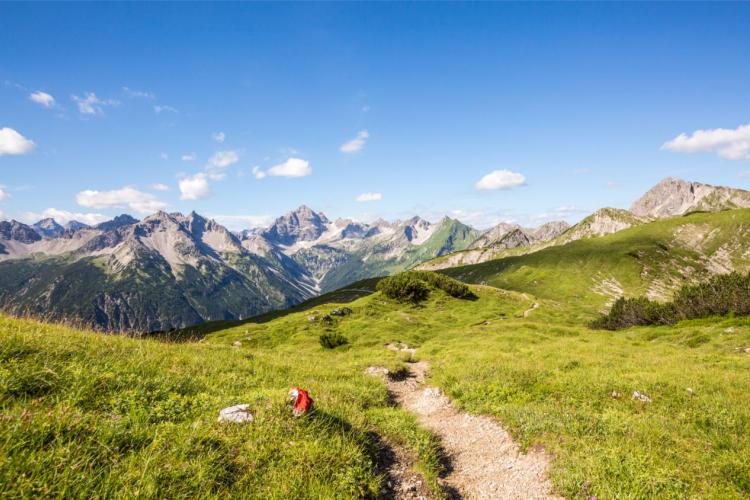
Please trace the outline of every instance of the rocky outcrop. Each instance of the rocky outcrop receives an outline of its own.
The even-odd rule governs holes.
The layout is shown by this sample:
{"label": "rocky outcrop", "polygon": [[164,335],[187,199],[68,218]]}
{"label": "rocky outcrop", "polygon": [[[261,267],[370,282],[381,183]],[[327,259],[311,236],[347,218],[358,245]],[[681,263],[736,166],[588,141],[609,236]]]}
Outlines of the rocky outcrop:
{"label": "rocky outcrop", "polygon": [[310,241],[318,239],[327,229],[327,225],[330,221],[323,215],[315,212],[305,205],[302,205],[296,210],[276,219],[272,226],[267,230],[262,235],[275,244],[289,246],[301,241]]}
{"label": "rocky outcrop", "polygon": [[750,192],[744,190],[719,186],[715,186],[668,177],[657,184],[632,204],[629,211],[640,217],[649,217],[660,218],[680,215],[694,211],[719,211],[723,210],[750,207]]}

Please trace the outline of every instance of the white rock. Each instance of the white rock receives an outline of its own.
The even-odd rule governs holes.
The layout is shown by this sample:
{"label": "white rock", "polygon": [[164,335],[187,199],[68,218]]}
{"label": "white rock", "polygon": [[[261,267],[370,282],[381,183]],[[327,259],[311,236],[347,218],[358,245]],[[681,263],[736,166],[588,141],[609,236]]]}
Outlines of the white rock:
{"label": "white rock", "polygon": [[253,422],[253,417],[249,410],[250,406],[247,404],[241,404],[222,409],[219,414],[218,421],[221,422],[248,423]]}
{"label": "white rock", "polygon": [[634,391],[632,397],[632,399],[637,400],[642,402],[651,403],[652,399],[648,396],[638,391]]}

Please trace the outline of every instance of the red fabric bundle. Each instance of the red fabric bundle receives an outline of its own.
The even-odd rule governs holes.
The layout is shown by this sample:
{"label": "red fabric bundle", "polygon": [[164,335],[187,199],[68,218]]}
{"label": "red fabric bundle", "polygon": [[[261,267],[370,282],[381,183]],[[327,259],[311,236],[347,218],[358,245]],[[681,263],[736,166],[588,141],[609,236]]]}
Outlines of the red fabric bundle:
{"label": "red fabric bundle", "polygon": [[298,417],[308,412],[312,409],[313,403],[313,399],[310,397],[308,392],[298,387],[293,387],[290,391],[290,396],[294,399],[293,408],[293,416]]}

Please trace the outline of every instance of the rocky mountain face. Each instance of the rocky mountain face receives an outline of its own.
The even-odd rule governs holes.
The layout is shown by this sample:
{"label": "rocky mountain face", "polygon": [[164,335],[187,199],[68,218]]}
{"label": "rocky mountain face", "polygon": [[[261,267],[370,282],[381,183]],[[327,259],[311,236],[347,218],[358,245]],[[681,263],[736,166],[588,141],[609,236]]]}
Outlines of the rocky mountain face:
{"label": "rocky mountain face", "polygon": [[[0,255],[0,300],[5,310],[19,314],[29,313],[51,319],[76,321],[95,328],[144,332],[180,327],[215,319],[241,319],[272,309],[288,307],[314,295],[316,291],[312,283],[303,276],[293,279],[279,262],[259,256],[245,249],[239,239],[219,224],[193,213],[186,216],[160,212],[132,224],[132,218],[120,217],[118,222],[61,234],[56,238],[41,239],[31,227],[17,222],[1,226],[3,243],[12,246],[13,254]],[[5,237],[7,232],[14,240]]]}
{"label": "rocky mountain face", "polygon": [[630,207],[630,211],[637,216],[659,218],[674,216],[696,211],[706,211],[711,212],[739,208],[750,208],[750,191],[720,186],[715,186],[668,177],[658,183],[640,198]]}
{"label": "rocky mountain face", "polygon": [[182,327],[209,320],[246,318],[272,309],[284,308],[363,277],[387,274],[411,267],[420,261],[464,248],[479,235],[475,230],[449,218],[434,224],[417,217],[403,222],[390,223],[381,220],[369,225],[346,219],[330,220],[304,206],[277,219],[270,228],[233,234],[215,221],[197,215],[159,212],[140,221],[125,214],[93,227],[75,223],[66,228],[49,219],[30,226],[16,221],[0,222],[0,303],[5,310],[17,314],[31,314],[55,320],[72,320],[99,329],[145,332]]}
{"label": "rocky mountain face", "polygon": [[57,223],[54,219],[50,218],[46,218],[39,221],[32,226],[32,227],[40,236],[45,237],[56,237],[61,235],[65,230],[65,228]]}

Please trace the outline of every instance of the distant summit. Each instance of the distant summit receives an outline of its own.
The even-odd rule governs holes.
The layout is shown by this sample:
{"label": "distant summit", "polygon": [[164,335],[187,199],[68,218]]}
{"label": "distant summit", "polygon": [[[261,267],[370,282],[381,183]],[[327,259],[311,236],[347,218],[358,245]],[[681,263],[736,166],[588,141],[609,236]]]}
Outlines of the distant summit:
{"label": "distant summit", "polygon": [[684,214],[693,211],[707,211],[712,212],[730,209],[750,207],[750,192],[740,189],[717,186],[667,177],[657,184],[632,204],[629,211],[638,216],[660,218]]}

